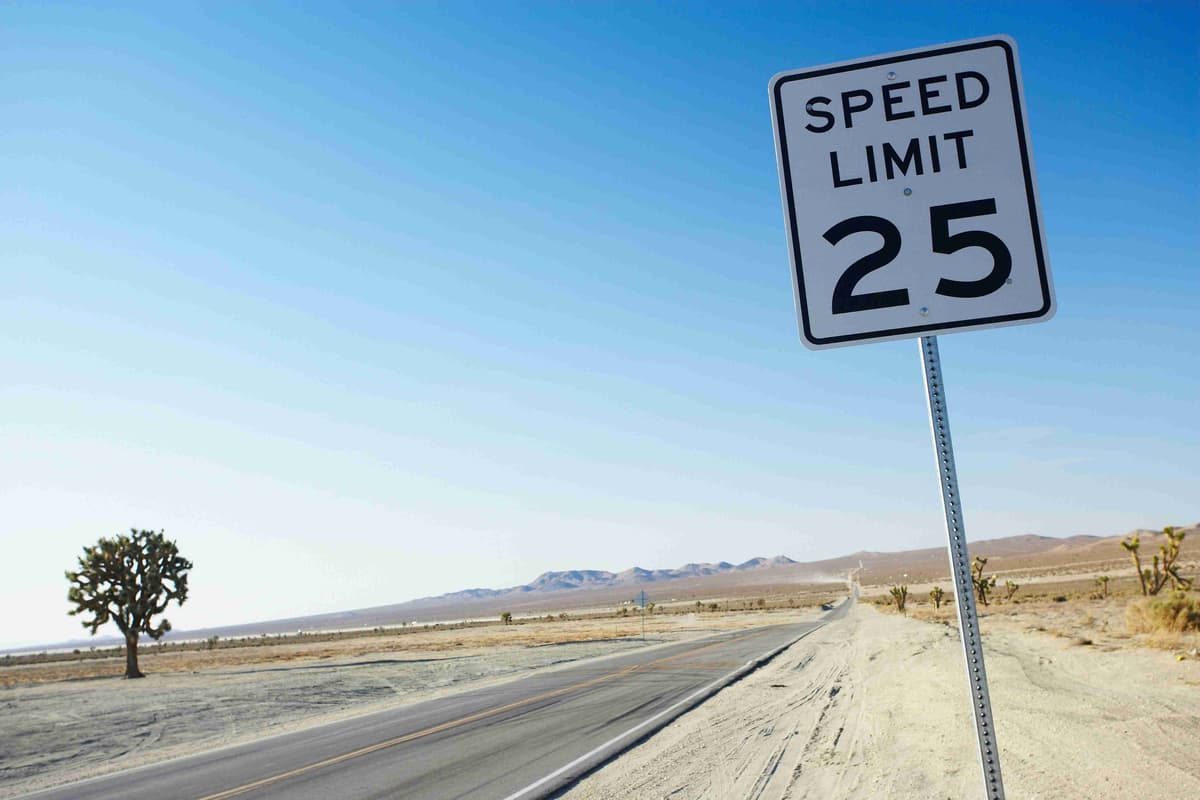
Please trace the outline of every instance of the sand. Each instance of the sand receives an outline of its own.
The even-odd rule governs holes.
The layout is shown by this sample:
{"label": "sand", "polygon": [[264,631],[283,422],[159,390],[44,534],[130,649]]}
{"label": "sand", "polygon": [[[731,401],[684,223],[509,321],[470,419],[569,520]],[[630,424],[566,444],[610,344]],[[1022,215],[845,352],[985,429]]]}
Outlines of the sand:
{"label": "sand", "polygon": [[[956,629],[939,623],[915,620],[860,604],[842,621],[825,627],[567,791],[565,800],[616,800],[620,798],[798,798],[962,798],[982,796],[982,787]],[[1200,796],[1200,659],[1178,661],[1174,651],[1132,647],[1083,645],[1075,638],[1029,629],[1029,620],[1047,618],[1030,607],[1022,615],[989,614],[982,627],[1007,796],[1038,800],[1114,798],[1172,799]],[[1075,609],[1059,609],[1063,618],[1103,621]]]}

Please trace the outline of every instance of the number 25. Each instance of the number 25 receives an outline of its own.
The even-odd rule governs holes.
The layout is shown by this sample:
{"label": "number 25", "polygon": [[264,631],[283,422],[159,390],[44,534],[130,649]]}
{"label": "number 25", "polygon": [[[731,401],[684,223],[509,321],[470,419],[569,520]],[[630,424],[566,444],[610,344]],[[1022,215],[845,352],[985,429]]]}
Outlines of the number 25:
{"label": "number 25", "polygon": [[[940,295],[959,298],[974,298],[991,294],[1003,286],[1011,273],[1013,257],[1003,241],[990,232],[973,230],[949,234],[950,220],[996,214],[995,198],[979,200],[930,207],[930,224],[933,253],[950,254],[969,247],[982,247],[993,256],[993,267],[987,276],[973,281],[963,281],[942,277],[935,290]],[[900,253],[901,233],[891,221],[878,216],[857,216],[841,221],[827,230],[822,236],[832,245],[836,245],[843,239],[856,233],[871,232],[883,237],[882,247],[851,264],[836,282],[832,298],[832,313],[838,314],[908,305],[910,297],[906,288],[854,294],[853,290],[866,275],[887,265]]]}

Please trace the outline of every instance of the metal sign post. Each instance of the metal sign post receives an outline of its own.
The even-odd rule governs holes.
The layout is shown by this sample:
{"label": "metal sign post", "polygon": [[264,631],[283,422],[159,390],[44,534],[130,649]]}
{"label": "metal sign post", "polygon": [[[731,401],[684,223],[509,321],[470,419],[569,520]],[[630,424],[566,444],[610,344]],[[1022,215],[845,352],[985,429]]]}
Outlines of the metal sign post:
{"label": "metal sign post", "polygon": [[768,84],[798,323],[803,344],[816,350],[919,336],[949,547],[949,556],[987,800],[1004,797],[936,338],[937,334],[1047,321],[1057,307],[1045,243],[1016,43],[1007,36],[993,36],[778,73]]}
{"label": "metal sign post", "polygon": [[955,602],[959,625],[987,800],[1005,800],[978,621],[970,564],[953,451],[944,384],[936,336],[920,337],[920,345],[932,434],[939,478],[949,547],[950,566],[954,584]]}

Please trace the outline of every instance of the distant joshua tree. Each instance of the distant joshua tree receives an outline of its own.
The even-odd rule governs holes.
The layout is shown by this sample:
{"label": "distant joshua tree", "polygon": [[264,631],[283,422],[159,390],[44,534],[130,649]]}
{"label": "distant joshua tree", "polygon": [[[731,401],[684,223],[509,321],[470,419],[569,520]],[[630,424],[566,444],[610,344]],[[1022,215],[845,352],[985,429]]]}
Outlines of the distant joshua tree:
{"label": "distant joshua tree", "polygon": [[899,612],[906,614],[906,605],[908,589],[907,585],[891,587],[890,592]]}
{"label": "distant joshua tree", "polygon": [[1010,602],[1017,591],[1019,590],[1020,586],[1011,580],[1006,580],[1005,585],[1005,601]]}
{"label": "distant joshua tree", "polygon": [[984,577],[983,572],[988,559],[980,557],[976,557],[973,561],[972,570],[972,579],[978,600],[982,603],[985,607],[989,605],[988,598],[988,593],[995,588],[997,580],[995,576]]}
{"label": "distant joshua tree", "polygon": [[1130,555],[1135,567],[1135,572],[1139,578],[1142,593],[1144,596],[1148,595],[1146,576],[1143,572],[1141,565],[1139,552],[1140,544],[1140,536],[1136,534],[1132,534],[1122,541],[1121,545]]}
{"label": "distant joshua tree", "polygon": [[1157,595],[1169,580],[1175,590],[1187,590],[1192,586],[1192,580],[1179,575],[1177,561],[1185,532],[1172,526],[1163,529],[1163,533],[1167,540],[1159,548],[1160,554],[1153,556],[1153,569],[1142,567],[1139,554],[1140,538],[1137,534],[1133,534],[1121,542],[1121,546],[1130,554],[1138,576],[1142,592],[1144,596]]}
{"label": "distant joshua tree", "polygon": [[943,601],[945,593],[943,589],[939,586],[935,586],[930,592],[930,599],[935,605],[935,609],[940,609],[940,606]]}
{"label": "distant joshua tree", "polygon": [[1110,576],[1104,575],[1096,577],[1095,581],[1096,585],[1101,588],[1101,598],[1108,598],[1108,587],[1110,579]]}
{"label": "distant joshua tree", "polygon": [[111,620],[125,637],[126,664],[125,678],[144,678],[138,664],[138,639],[143,632],[156,641],[171,629],[170,621],[163,619],[155,626],[153,619],[161,615],[172,600],[181,605],[188,595],[188,572],[194,565],[180,555],[175,542],[166,539],[163,532],[131,530],[131,534],[99,539],[96,545],[84,548],[84,554],[78,558],[78,570],[68,570],[65,574],[69,582],[68,601],[75,606],[68,615],[91,614],[81,622],[94,635],[99,627]]}
{"label": "distant joshua tree", "polygon": [[512,613],[507,611],[500,614],[500,620],[503,625],[512,625]]}

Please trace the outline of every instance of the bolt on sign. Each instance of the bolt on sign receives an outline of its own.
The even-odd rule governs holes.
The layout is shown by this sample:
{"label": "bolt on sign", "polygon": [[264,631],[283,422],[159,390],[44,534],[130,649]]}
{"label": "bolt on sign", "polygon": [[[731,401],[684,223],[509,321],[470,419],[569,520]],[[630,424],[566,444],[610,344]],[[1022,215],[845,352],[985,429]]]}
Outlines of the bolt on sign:
{"label": "bolt on sign", "polygon": [[995,36],[781,73],[770,80],[769,90],[796,305],[803,342],[813,350],[918,336],[947,537],[949,561],[986,800],[1005,800],[983,653],[937,339],[939,333],[974,330],[1047,320],[1056,310],[1046,249],[1016,47],[1011,37]]}
{"label": "bolt on sign", "polygon": [[1055,303],[1045,243],[1015,43],[1009,37],[998,36],[781,73],[770,81],[770,98],[797,309],[803,342],[812,349],[1041,321],[1053,315]]}

